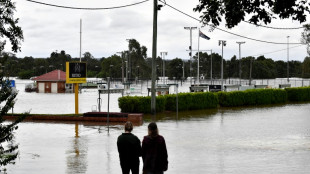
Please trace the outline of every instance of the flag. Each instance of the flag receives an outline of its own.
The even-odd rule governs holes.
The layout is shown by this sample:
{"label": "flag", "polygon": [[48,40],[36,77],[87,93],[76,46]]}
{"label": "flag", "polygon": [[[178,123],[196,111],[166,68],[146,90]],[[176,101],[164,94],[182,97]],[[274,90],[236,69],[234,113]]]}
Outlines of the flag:
{"label": "flag", "polygon": [[200,31],[199,32],[199,36],[205,39],[209,40],[211,39]]}

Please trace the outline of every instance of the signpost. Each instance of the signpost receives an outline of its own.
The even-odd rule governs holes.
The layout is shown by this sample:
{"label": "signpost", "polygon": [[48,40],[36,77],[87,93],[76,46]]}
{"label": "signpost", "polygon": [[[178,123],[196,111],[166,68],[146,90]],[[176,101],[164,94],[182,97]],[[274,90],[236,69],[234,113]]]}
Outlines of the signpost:
{"label": "signpost", "polygon": [[87,67],[85,62],[66,62],[66,83],[70,83],[75,84],[74,89],[75,87],[75,114],[78,114],[79,109],[78,105],[78,99],[79,83],[86,83],[86,77]]}

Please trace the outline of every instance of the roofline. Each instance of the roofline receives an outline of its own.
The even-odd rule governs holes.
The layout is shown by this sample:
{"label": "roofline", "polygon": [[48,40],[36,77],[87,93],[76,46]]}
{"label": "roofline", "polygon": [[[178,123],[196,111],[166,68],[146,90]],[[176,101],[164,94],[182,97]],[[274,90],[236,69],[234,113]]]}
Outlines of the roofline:
{"label": "roofline", "polygon": [[33,80],[35,81],[39,82],[37,81],[42,82],[66,82],[66,80]]}

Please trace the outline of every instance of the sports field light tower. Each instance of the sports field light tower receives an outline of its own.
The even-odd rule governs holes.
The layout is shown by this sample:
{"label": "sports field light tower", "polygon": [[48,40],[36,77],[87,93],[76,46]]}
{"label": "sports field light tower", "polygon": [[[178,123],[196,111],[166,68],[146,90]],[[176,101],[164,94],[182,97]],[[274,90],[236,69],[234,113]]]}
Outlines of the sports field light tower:
{"label": "sports field light tower", "polygon": [[221,90],[223,90],[223,47],[226,46],[226,41],[224,40],[219,40],[219,46],[223,45],[222,46],[222,52],[221,67]]}
{"label": "sports field light tower", "polygon": [[197,27],[184,27],[184,29],[189,30],[190,30],[190,46],[189,47],[190,51],[189,56],[190,54],[190,84],[192,84],[192,68],[191,64],[192,58],[192,30],[197,29]]}

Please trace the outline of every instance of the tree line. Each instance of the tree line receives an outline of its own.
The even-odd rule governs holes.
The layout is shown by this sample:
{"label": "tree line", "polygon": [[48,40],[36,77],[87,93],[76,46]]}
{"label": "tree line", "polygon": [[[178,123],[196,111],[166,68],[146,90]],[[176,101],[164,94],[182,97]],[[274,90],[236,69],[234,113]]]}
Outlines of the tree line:
{"label": "tree line", "polygon": [[[82,61],[87,63],[87,76],[101,78],[111,77],[113,79],[119,79],[126,78],[130,80],[139,79],[151,79],[151,58],[147,57],[147,48],[143,46],[135,39],[131,39],[128,46],[128,50],[123,52],[112,55],[110,57],[94,58],[90,52],[85,52],[81,59]],[[235,55],[229,60],[223,60],[224,74],[224,78],[239,78],[239,69],[241,69],[241,78],[246,79],[250,78],[250,74],[253,79],[264,79],[283,78],[287,77],[287,66],[289,69],[289,77],[310,78],[310,57],[306,57],[303,61],[290,60],[288,66],[286,61],[279,60],[275,62],[273,59],[262,56],[256,57],[244,57],[240,60]],[[0,59],[2,64],[1,68],[6,76],[17,77],[23,79],[28,79],[32,77],[38,76],[56,69],[65,71],[67,61],[80,61],[79,58],[73,58],[63,50],[59,52],[55,51],[50,54],[50,57],[44,58],[35,58],[31,57],[17,58],[14,54],[5,52],[1,53]],[[169,60],[164,60],[160,57],[156,57],[156,67],[157,77],[163,76],[164,72],[166,77],[179,80],[184,78],[197,76],[197,63],[198,53],[195,54],[192,61],[176,58]],[[212,59],[212,79],[219,79],[221,76],[221,55],[215,53],[209,54],[205,52],[200,52],[199,59],[200,68],[199,71],[200,76],[203,75],[205,79],[210,79],[211,75],[211,57]],[[165,69],[163,65],[165,63]]]}

